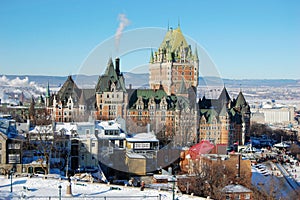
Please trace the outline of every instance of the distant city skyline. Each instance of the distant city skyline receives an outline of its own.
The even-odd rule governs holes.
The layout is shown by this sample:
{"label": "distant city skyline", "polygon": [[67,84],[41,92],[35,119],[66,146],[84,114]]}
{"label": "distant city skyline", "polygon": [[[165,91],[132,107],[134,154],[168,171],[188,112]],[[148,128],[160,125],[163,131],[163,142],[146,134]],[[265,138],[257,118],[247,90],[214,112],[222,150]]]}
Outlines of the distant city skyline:
{"label": "distant city skyline", "polygon": [[[210,57],[222,78],[241,79],[300,79],[300,1],[251,1],[247,2],[234,0],[228,1],[187,1],[183,2],[165,1],[150,1],[146,2],[136,1],[123,1],[119,0],[102,2],[98,1],[39,1],[35,0],[23,1],[17,0],[15,1],[0,1],[0,75],[47,75],[64,76],[78,73],[84,61],[97,46],[121,31],[127,31],[150,27],[166,28],[170,27],[177,28],[179,24],[182,32],[203,47]],[[148,64],[150,57],[150,48],[140,52],[133,52],[121,58],[121,71],[134,71],[138,66]],[[96,67],[93,75],[100,75],[102,71]],[[102,60],[109,61],[106,54]],[[111,52],[112,57],[119,55]],[[119,41],[122,44],[122,34]],[[205,66],[200,62],[200,68]]]}

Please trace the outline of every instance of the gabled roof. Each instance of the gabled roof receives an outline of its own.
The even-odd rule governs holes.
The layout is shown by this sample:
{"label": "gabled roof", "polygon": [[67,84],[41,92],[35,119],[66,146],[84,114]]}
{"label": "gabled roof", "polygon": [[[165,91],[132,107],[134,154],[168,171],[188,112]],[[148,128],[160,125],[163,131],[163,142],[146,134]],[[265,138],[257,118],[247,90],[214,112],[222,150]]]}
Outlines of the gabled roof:
{"label": "gabled roof", "polygon": [[178,92],[178,94],[187,94],[187,90],[185,82],[183,76],[182,78],[180,88]]}
{"label": "gabled roof", "polygon": [[176,107],[176,109],[182,110],[183,109],[190,108],[190,106],[188,98],[181,96],[177,96]]}
{"label": "gabled roof", "polygon": [[226,116],[228,114],[228,110],[226,104],[224,104],[219,114],[219,116]]}
{"label": "gabled roof", "polygon": [[79,101],[79,105],[86,105],[86,101],[85,96],[83,91],[82,90],[81,95]]}
{"label": "gabled roof", "polygon": [[114,67],[113,63],[112,58],[110,58],[107,65],[107,68],[106,68],[104,76],[106,75],[107,76],[112,77],[110,78],[115,79],[116,82],[117,78],[117,74]]}
{"label": "gabled roof", "polygon": [[246,105],[246,101],[243,94],[241,93],[243,92],[239,92],[236,102],[236,105],[235,106],[237,107]]}
{"label": "gabled roof", "polygon": [[67,80],[65,82],[58,92],[58,96],[61,101],[66,100],[71,96],[79,99],[80,94],[80,90],[77,86],[73,79],[72,80],[72,76],[68,76]]}
{"label": "gabled roof", "polygon": [[220,101],[226,103],[224,102],[229,102],[231,100],[229,95],[225,87],[224,87],[218,99]]}
{"label": "gabled roof", "polygon": [[200,111],[200,115],[203,115],[208,123],[211,123],[215,117],[216,119],[218,115],[218,114],[215,109],[211,108],[212,109],[201,109]]}
{"label": "gabled roof", "polygon": [[111,57],[108,62],[107,67],[104,74],[101,76],[99,76],[98,81],[96,85],[95,90],[97,92],[105,92],[110,91],[111,84],[114,83],[116,87],[116,90],[126,92],[125,84],[125,80],[122,74],[118,76],[113,64]]}

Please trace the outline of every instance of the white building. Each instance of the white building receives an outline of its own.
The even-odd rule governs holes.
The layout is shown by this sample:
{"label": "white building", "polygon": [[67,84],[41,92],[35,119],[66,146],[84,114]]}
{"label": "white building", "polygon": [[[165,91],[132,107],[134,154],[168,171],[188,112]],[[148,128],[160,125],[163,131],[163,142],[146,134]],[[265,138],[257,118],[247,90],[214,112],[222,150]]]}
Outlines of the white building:
{"label": "white building", "polygon": [[259,123],[278,124],[276,123],[284,124],[288,124],[294,121],[294,114],[295,108],[291,106],[280,105],[276,104],[266,103],[263,105],[252,112],[251,121],[254,121]]}

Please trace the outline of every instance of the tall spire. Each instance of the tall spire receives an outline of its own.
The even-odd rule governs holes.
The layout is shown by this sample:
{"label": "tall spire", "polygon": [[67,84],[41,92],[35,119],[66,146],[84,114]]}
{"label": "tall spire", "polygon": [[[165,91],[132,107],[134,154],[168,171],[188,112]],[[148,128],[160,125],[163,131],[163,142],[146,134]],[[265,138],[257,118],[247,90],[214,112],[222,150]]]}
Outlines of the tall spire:
{"label": "tall spire", "polygon": [[45,97],[48,98],[50,97],[50,90],[49,86],[49,82],[48,80],[46,91]]}
{"label": "tall spire", "polygon": [[195,48],[194,57],[194,61],[199,61],[198,54],[197,45]]}
{"label": "tall spire", "polygon": [[154,57],[152,48],[151,47],[151,52],[150,63],[154,63]]}

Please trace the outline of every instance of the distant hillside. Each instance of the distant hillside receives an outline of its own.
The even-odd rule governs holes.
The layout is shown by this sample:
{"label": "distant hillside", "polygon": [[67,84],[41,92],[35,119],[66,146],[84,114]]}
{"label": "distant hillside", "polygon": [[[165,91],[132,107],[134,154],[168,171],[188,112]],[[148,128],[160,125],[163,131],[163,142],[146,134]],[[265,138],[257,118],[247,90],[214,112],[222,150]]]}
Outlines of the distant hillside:
{"label": "distant hillside", "polygon": [[299,80],[287,79],[227,79],[225,78],[221,79],[217,77],[199,77],[199,86],[203,85],[214,86],[221,84],[219,83],[225,84],[226,87],[253,87],[262,86],[277,87],[282,86],[280,87],[289,86],[300,86],[300,78]]}
{"label": "distant hillside", "polygon": [[[225,79],[221,79],[217,77],[199,77],[199,86],[215,86],[224,85],[224,83],[226,87],[256,87],[260,86],[279,87],[289,86],[290,87],[296,86],[299,87],[300,85],[300,80],[286,79]],[[42,87],[46,87],[49,81],[50,87],[60,87],[66,80],[68,76],[50,76],[28,75],[24,75],[20,76],[14,75],[4,75],[10,80],[18,78],[23,80],[27,76],[30,82],[34,82]],[[125,81],[126,87],[129,87],[129,84],[131,84],[133,88],[147,88],[149,85],[149,73],[140,74],[136,74],[129,72],[124,72]],[[99,75],[94,75],[90,76],[86,75],[71,75],[79,87],[84,88],[91,88],[95,87],[99,77]]]}

